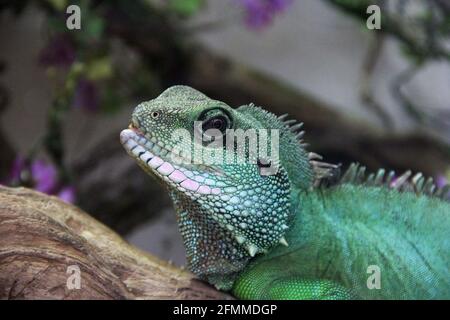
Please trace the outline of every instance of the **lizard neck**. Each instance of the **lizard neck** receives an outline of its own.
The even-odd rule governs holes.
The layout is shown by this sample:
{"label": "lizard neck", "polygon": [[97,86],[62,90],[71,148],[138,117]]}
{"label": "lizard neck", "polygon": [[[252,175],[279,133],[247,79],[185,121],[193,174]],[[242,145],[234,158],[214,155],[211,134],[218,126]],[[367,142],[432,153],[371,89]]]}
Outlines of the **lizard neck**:
{"label": "lizard neck", "polygon": [[[286,173],[280,170],[277,176],[260,177],[254,190],[249,186],[243,186],[228,188],[235,193],[218,197],[209,195],[207,199],[201,197],[193,197],[173,189],[170,194],[174,204],[180,231],[184,242],[189,269],[200,278],[223,290],[231,289],[234,280],[256,254],[265,254],[274,247],[279,245],[288,245],[283,236],[288,228],[287,221],[293,220],[288,216],[292,215],[289,197],[290,192],[288,186]],[[224,224],[222,216],[234,224]],[[266,247],[255,246],[253,243],[263,244],[268,243]],[[242,191],[237,190],[242,187]]]}
{"label": "lizard neck", "polygon": [[189,269],[201,279],[213,284],[219,289],[223,290],[227,290],[231,289],[233,283],[239,272],[245,268],[251,258],[243,247],[234,238],[230,231],[219,226],[219,225],[204,208],[191,199],[188,199],[181,194],[176,194],[172,193],[179,229],[183,239],[186,251],[186,255]]}

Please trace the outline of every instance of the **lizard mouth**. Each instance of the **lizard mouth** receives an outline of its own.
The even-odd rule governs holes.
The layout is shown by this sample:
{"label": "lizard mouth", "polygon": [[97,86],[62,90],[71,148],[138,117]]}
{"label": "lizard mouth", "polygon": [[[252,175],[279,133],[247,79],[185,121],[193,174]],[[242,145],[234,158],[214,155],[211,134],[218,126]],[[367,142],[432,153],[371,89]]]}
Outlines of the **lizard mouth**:
{"label": "lizard mouth", "polygon": [[144,169],[153,175],[162,180],[167,184],[182,192],[198,195],[216,195],[221,193],[221,189],[215,186],[215,181],[209,178],[209,174],[196,172],[180,165],[168,159],[173,159],[178,156],[169,150],[161,148],[157,143],[148,139],[144,133],[132,124],[130,124],[129,128],[121,131],[120,136],[120,140],[129,155],[133,157]]}

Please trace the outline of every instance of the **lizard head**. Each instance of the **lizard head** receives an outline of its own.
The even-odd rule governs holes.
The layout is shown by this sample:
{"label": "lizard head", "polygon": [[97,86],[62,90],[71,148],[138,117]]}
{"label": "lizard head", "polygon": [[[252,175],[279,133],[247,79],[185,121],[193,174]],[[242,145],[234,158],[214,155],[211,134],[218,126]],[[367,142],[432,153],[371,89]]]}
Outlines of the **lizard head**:
{"label": "lizard head", "polygon": [[127,151],[143,169],[167,187],[175,207],[180,231],[184,239],[189,267],[195,274],[222,289],[229,288],[234,275],[244,267],[252,257],[280,244],[287,245],[284,235],[289,226],[291,185],[295,184],[297,188],[309,188],[313,178],[307,153],[303,149],[294,132],[300,125],[295,126],[256,106],[248,105],[234,109],[222,102],[211,99],[190,87],[175,86],[168,89],[155,99],[138,105],[133,112],[130,127],[120,133],[121,142]]}

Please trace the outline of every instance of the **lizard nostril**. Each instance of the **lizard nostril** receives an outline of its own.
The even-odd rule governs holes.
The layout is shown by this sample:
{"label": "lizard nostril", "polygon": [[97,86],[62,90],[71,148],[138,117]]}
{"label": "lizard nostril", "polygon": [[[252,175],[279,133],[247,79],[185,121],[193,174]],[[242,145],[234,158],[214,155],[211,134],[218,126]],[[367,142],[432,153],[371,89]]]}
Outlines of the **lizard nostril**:
{"label": "lizard nostril", "polygon": [[132,117],[131,121],[130,122],[129,127],[130,129],[135,128],[136,130],[139,126],[139,123],[136,117]]}

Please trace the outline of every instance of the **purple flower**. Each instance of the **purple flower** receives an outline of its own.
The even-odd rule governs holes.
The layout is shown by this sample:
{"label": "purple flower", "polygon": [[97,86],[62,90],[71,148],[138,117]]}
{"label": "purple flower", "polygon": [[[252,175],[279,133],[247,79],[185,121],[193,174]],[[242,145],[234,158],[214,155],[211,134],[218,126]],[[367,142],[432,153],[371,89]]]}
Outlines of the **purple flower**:
{"label": "purple flower", "polygon": [[[449,184],[449,181],[446,175],[442,174],[438,174],[435,179],[435,183],[438,188],[442,188],[448,184]],[[449,199],[450,199],[450,192],[447,192],[447,194],[443,194],[443,197]]]}
{"label": "purple flower", "polygon": [[74,203],[75,201],[75,191],[74,187],[68,186],[63,188],[62,188],[57,195],[59,198],[68,203]]}
{"label": "purple flower", "polygon": [[73,106],[77,108],[81,108],[90,111],[94,111],[98,110],[100,103],[100,97],[97,88],[93,82],[82,77],[78,82],[75,91]]}
{"label": "purple flower", "polygon": [[441,188],[448,184],[448,181],[446,176],[442,174],[436,176],[435,183],[438,188]]}
{"label": "purple flower", "polygon": [[76,56],[74,47],[70,39],[67,35],[62,34],[51,39],[47,46],[43,48],[40,54],[39,59],[40,64],[47,66],[52,66],[68,68],[75,60]]}
{"label": "purple flower", "polygon": [[72,203],[75,201],[75,189],[71,186],[65,185],[61,185],[58,178],[58,169],[52,164],[40,159],[35,160],[30,163],[20,156],[17,156],[13,163],[7,180],[2,183],[6,185],[15,186],[23,185],[34,188],[35,190],[52,195],[56,195],[64,201]]}
{"label": "purple flower", "polygon": [[285,10],[285,8],[291,4],[293,0],[237,0],[244,9],[245,15],[245,22],[248,27],[252,29],[258,30],[266,27],[271,24],[276,14]]}
{"label": "purple flower", "polygon": [[47,163],[42,160],[35,160],[31,165],[31,175],[34,182],[34,189],[44,193],[51,194],[54,190],[57,184],[57,171],[55,167],[51,164]]}

